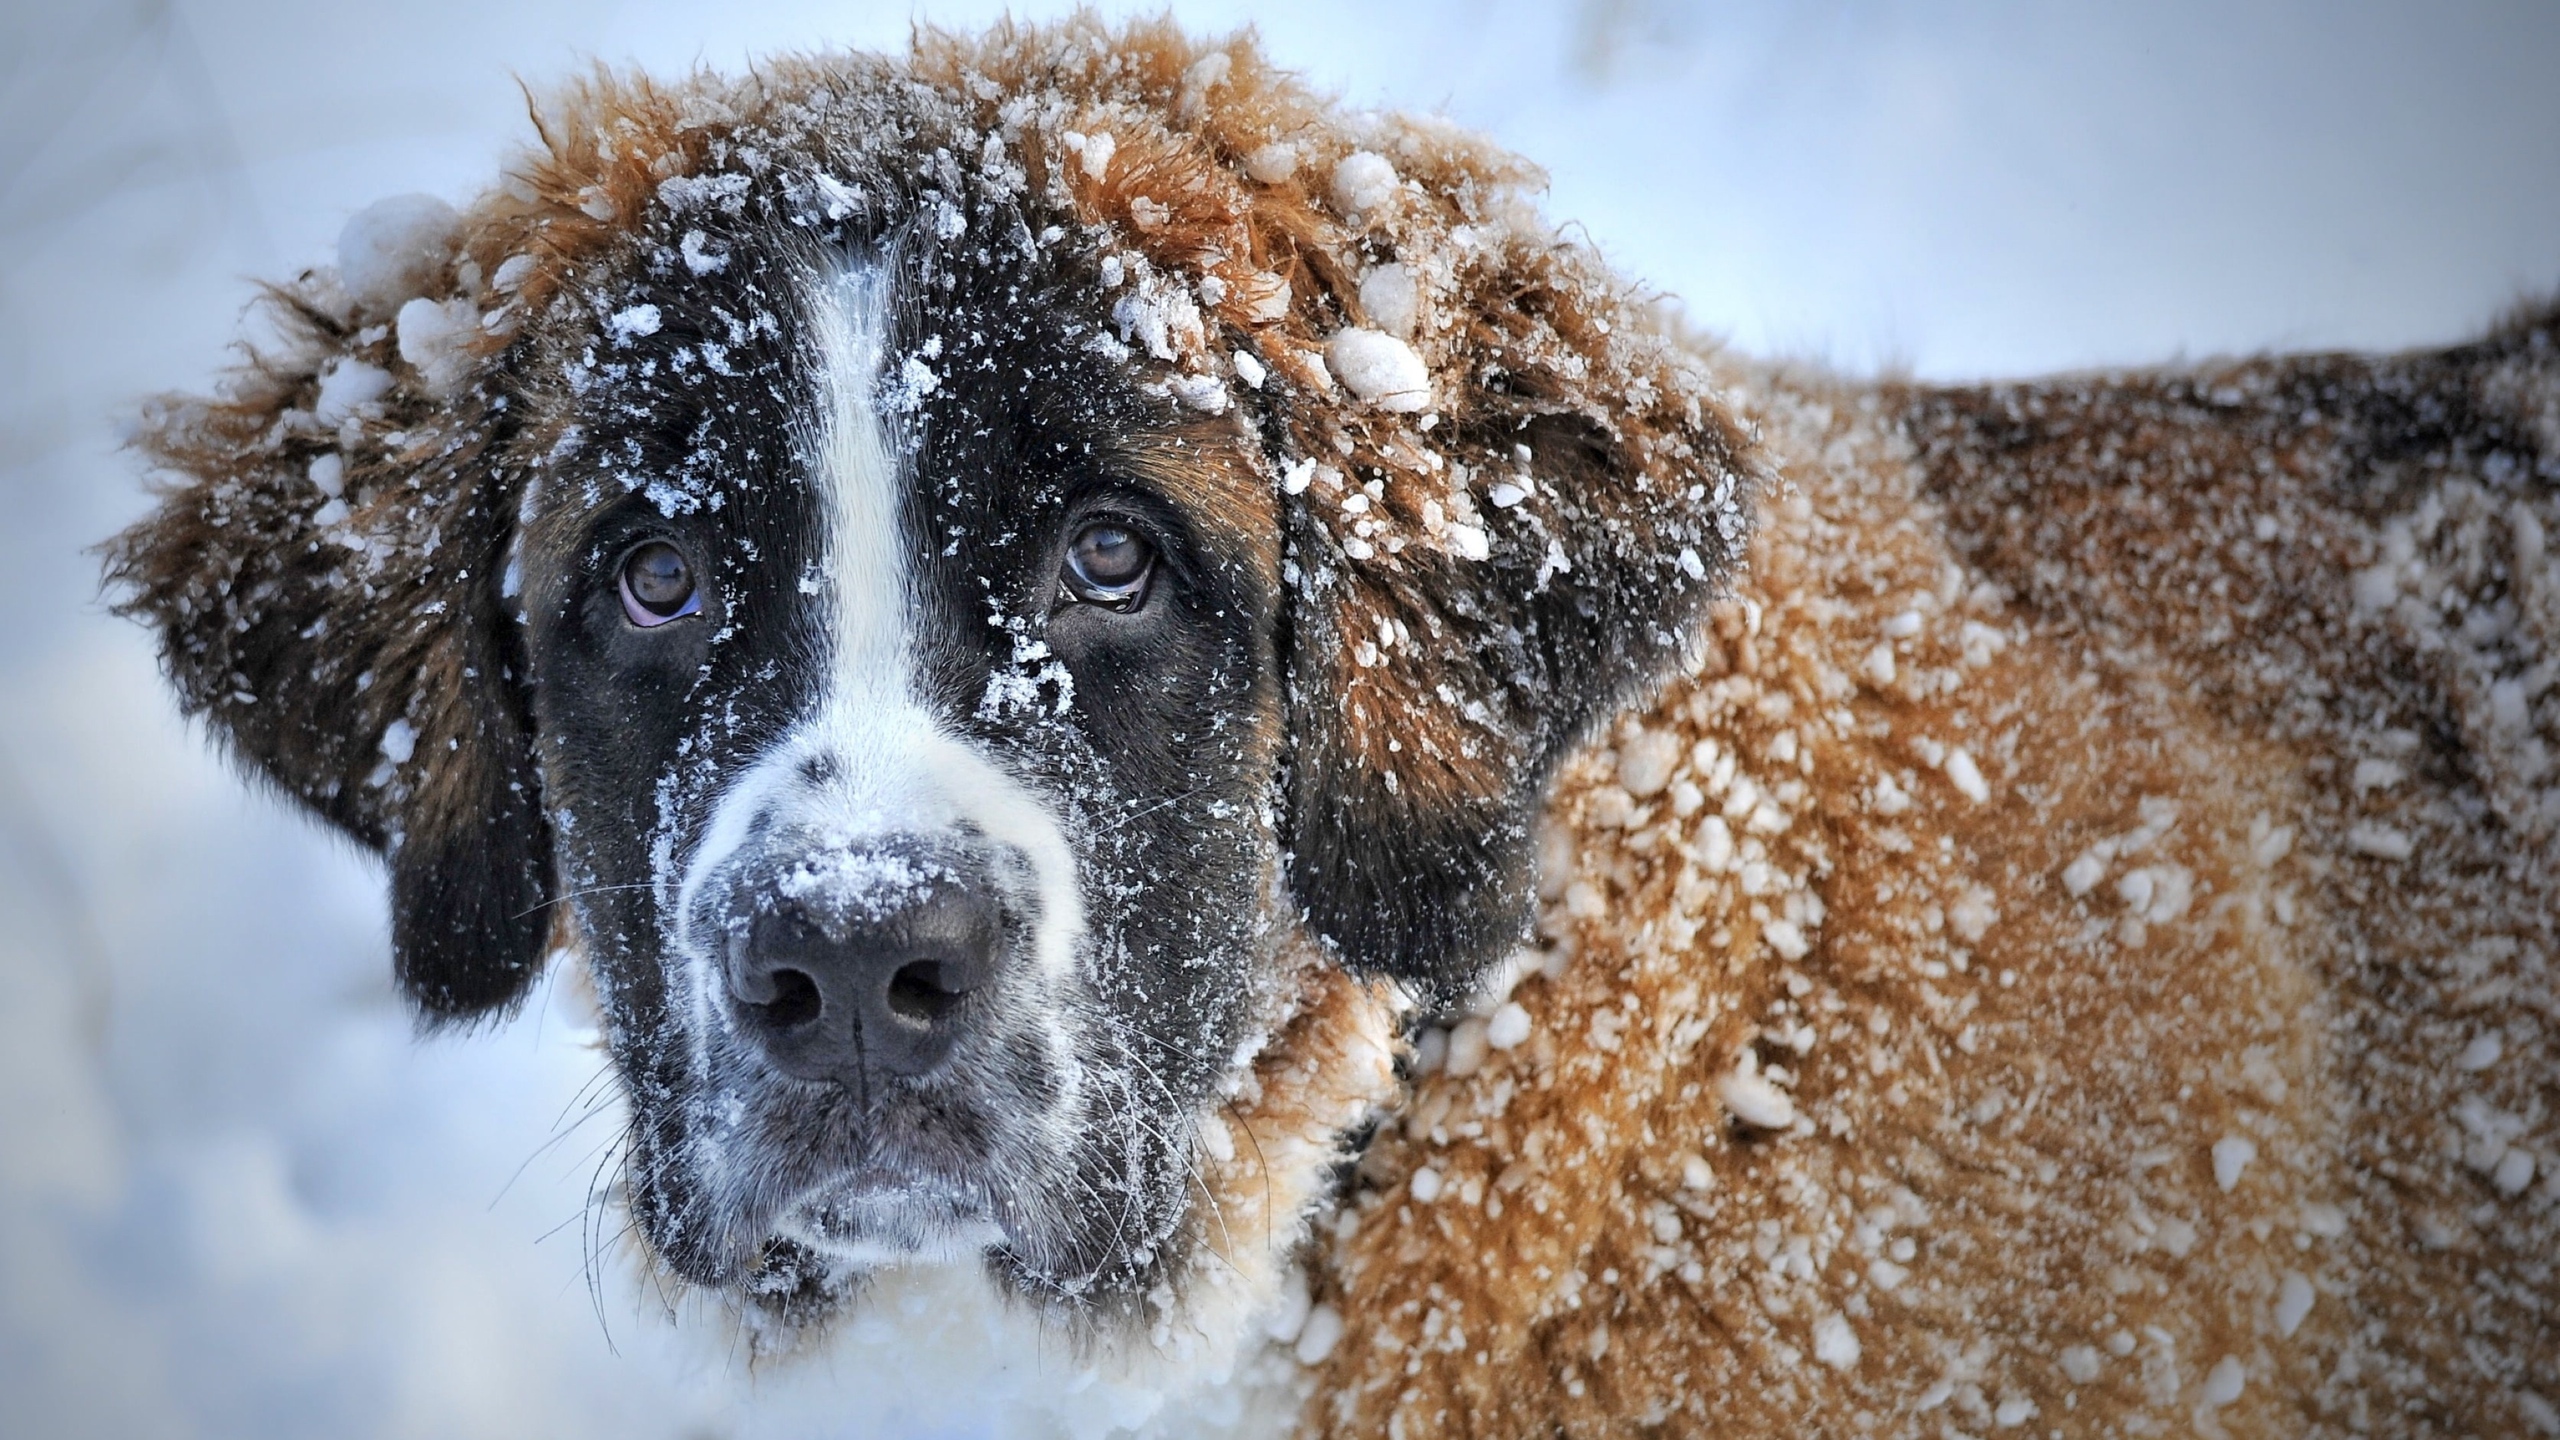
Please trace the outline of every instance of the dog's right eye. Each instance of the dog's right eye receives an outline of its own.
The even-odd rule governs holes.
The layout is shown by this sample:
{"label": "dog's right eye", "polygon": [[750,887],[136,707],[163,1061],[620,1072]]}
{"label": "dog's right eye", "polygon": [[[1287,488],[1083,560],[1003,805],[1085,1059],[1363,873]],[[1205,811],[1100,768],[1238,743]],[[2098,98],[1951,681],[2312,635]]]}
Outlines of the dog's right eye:
{"label": "dog's right eye", "polygon": [[1061,575],[1068,593],[1077,600],[1122,612],[1134,611],[1144,603],[1156,556],[1154,547],[1127,525],[1106,521],[1084,526],[1068,547]]}
{"label": "dog's right eye", "polygon": [[688,561],[676,547],[663,541],[652,541],[636,548],[624,558],[619,577],[620,594],[626,616],[635,625],[649,629],[699,612],[702,602]]}

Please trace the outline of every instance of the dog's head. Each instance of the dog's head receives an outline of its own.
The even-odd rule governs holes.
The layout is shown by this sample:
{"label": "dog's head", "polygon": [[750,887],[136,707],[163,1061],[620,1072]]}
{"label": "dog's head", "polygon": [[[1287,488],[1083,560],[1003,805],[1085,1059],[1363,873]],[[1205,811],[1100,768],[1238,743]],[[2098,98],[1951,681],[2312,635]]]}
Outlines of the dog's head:
{"label": "dog's head", "polygon": [[339,267],[277,292],[284,339],[215,401],[172,405],[145,432],[177,485],[112,556],[130,608],[155,621],[181,692],[257,769],[388,857],[398,975],[430,1021],[467,1020],[520,998],[560,933],[585,954],[633,1117],[629,1197],[655,1254],[694,1281],[783,1294],[890,1258],[971,1256],[1026,1294],[1097,1302],[1144,1293],[1198,1248],[1203,1119],[1234,1098],[1320,968],[1452,997],[1518,941],[1528,910],[1531,827],[1554,765],[1593,721],[1670,664],[1741,539],[1748,450],[1690,358],[1523,202],[1520,166],[1428,123],[1335,116],[1239,45],[1080,25],[964,43],[927,37],[912,61],[818,60],[672,89],[600,79],[546,118],[545,151],[465,216],[408,201],[352,225]]}

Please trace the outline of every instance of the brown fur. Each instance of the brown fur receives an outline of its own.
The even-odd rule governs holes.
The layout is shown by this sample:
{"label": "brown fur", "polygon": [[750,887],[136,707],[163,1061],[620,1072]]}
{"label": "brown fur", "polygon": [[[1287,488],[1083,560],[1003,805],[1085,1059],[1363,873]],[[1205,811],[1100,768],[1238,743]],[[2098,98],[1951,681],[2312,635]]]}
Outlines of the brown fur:
{"label": "brown fur", "polygon": [[[2551,1172],[2560,909],[2547,820],[2560,696],[2497,729],[2487,691],[2502,679],[2549,685],[2560,585],[2530,539],[2560,522],[2548,409],[2560,385],[2549,316],[2466,350],[2393,362],[2321,359],[1940,395],[1762,375],[1758,412],[1795,492],[1772,509],[1711,661],[1570,771],[1555,801],[1544,930],[1569,961],[1520,988],[1533,1036],[1471,1075],[1427,1078],[1370,1155],[1327,1279],[1350,1322],[1309,1419],[1339,1434],[1932,1434],[2023,1422],[2033,1434],[2533,1434],[2560,1368],[2560,1185]],[[1737,809],[1684,757],[1673,780],[1708,790],[1696,817],[1613,783],[1647,735],[1715,747],[1774,800],[1767,895],[1702,861],[1699,820]],[[1790,1070],[1797,1123],[1777,1135],[1737,1123],[1718,1095],[1743,1050]],[[2422,603],[2358,608],[2354,587],[2415,513]],[[2174,804],[2174,822],[2077,898],[2061,877],[2094,841],[2143,829],[2143,800]],[[2115,882],[2133,866],[2183,868],[2193,896],[2176,917],[2137,922]],[[1968,747],[1990,791],[1977,805],[1931,759],[1930,744]],[[2318,1296],[2290,1338],[2272,1319],[2287,1271]],[[2515,623],[2498,646],[2464,641],[2460,617],[2504,604]],[[2540,1158],[2531,1188],[2510,1196],[2493,1179],[2507,1145]],[[2228,1137],[2256,1147],[2225,1194],[2211,1152]],[[2371,854],[2359,822],[2412,836],[2410,859]],[[1856,1335],[1855,1360],[1817,1361],[1817,1323]],[[2225,1358],[2243,1367],[2238,1398],[2208,1405],[2206,1379]],[[2356,760],[2391,753],[2406,775],[2359,790]],[[1794,920],[1810,946],[1790,963],[1765,926]],[[2504,1054],[2476,1073],[2457,1062],[2485,1034]],[[1410,1199],[1421,1165],[1441,1179],[1435,1204]]]}
{"label": "brown fur", "polygon": [[[145,443],[183,482],[113,556],[131,608],[159,623],[180,690],[269,775],[372,844],[542,833],[508,806],[527,740],[488,593],[528,456],[553,438],[525,388],[527,356],[593,328],[583,304],[671,179],[707,173],[844,87],[913,86],[918,111],[1013,137],[999,158],[1130,265],[1120,290],[1204,297],[1145,364],[1165,383],[1222,380],[1196,431],[1209,463],[1146,465],[1292,590],[1289,731],[1296,897],[1311,910],[1301,986],[1229,1113],[1232,1156],[1203,1163],[1199,1229],[1239,1275],[1275,1272],[1315,1215],[1311,1281],[1344,1333],[1296,1382],[1309,1431],[1350,1435],[2146,1433],[2515,1433],[2552,1415],[2560,1144],[2552,1129],[2560,598],[2550,565],[2560,394],[2548,316],[2461,351],[2386,363],[2330,358],[1949,393],[1757,370],[1684,347],[1586,250],[1558,242],[1521,196],[1534,170],[1429,121],[1343,116],[1253,50],[1083,20],[968,40],[926,32],[911,62],[829,56],[670,85],[601,73],[541,113],[542,148],[472,211],[441,290],[490,314],[473,383],[439,399],[322,274],[279,295],[288,340],[219,399],[166,410]],[[1345,1131],[1389,1088],[1393,992],[1453,1002],[1507,939],[1541,789],[1562,764],[1539,849],[1540,945],[1504,969],[1526,1041],[1486,1052],[1487,1015],[1451,1015],[1457,1064],[1416,1076],[1331,1214],[1322,1186]],[[1420,272],[1427,411],[1360,405],[1326,374],[1325,337],[1363,321],[1362,272],[1391,258]],[[394,372],[380,407],[325,433],[309,415],[323,366],[353,357]],[[530,956],[495,980],[409,976],[429,1015],[473,1015],[520,992]],[[1403,183],[1368,214],[1341,214],[1324,179],[1361,148],[1391,159]],[[319,532],[303,472],[324,451],[346,455],[354,547]],[[1772,496],[1731,597],[1699,629],[1700,578],[1739,558],[1752,493]],[[2290,1337],[2272,1319],[2291,1274],[2317,1297]],[[2255,1151],[2226,1192],[2211,1152],[2244,1139]],[[1413,894],[1465,898],[1466,934]],[[1271,145],[1295,146],[1295,167],[1250,178]],[[416,753],[386,760],[384,731],[405,719]],[[1533,674],[1519,631],[1555,644]]]}

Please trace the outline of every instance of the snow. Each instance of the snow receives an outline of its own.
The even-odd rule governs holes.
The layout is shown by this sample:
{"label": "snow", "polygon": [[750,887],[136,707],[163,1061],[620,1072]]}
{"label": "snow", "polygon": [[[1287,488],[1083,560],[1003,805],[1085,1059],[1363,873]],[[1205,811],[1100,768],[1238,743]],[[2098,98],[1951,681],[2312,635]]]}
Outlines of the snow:
{"label": "snow", "polygon": [[1090,180],[1101,181],[1106,177],[1116,150],[1116,141],[1110,133],[1102,132],[1086,135],[1071,131],[1065,135],[1067,147],[1078,154],[1082,171]]}
{"label": "snow", "polygon": [[1801,960],[1810,950],[1810,945],[1800,926],[1789,920],[1773,919],[1762,928],[1763,941],[1782,959],[1788,961]]}
{"label": "snow", "polygon": [[2246,1376],[2245,1368],[2237,1358],[2226,1356],[2218,1361],[2207,1374],[2200,1391],[2200,1398],[2205,1406],[2215,1408],[2226,1406],[2239,1398],[2245,1386]]}
{"label": "snow", "polygon": [[1246,156],[1244,164],[1248,177],[1262,185],[1280,185],[1296,174],[1299,158],[1295,147],[1285,142],[1273,142],[1260,147]]}
{"label": "snow", "polygon": [[1392,163],[1383,156],[1366,150],[1353,152],[1337,163],[1330,179],[1329,194],[1336,209],[1347,217],[1354,217],[1380,206],[1395,193],[1399,180]]}
{"label": "snow", "polygon": [[416,728],[406,719],[396,719],[386,726],[379,742],[381,756],[395,765],[407,763],[413,757],[417,736]]}
{"label": "snow", "polygon": [[321,373],[313,413],[320,425],[333,427],[363,412],[390,392],[395,382],[388,370],[360,361],[345,359],[334,362]]}
{"label": "snow", "polygon": [[435,289],[459,241],[460,217],[450,205],[429,194],[404,194],[376,201],[353,215],[340,231],[336,247],[340,285],[362,314],[376,318],[388,317],[406,301]]}
{"label": "snow", "polygon": [[1495,1050],[1506,1050],[1516,1047],[1530,1036],[1532,1022],[1527,1010],[1516,1001],[1502,1004],[1486,1021],[1485,1043]]}
{"label": "snow", "polygon": [[1970,801],[1979,804],[1988,800],[1991,790],[1973,758],[1966,749],[1959,747],[1948,752],[1944,762],[1944,770],[1950,782]]}
{"label": "snow", "polygon": [[1419,288],[1411,267],[1400,263],[1390,263],[1373,268],[1359,283],[1358,293],[1361,306],[1377,329],[1399,338],[1411,340],[1418,324],[1420,309]]}
{"label": "snow", "polygon": [[1313,1307],[1308,1314],[1294,1347],[1294,1353],[1301,1364],[1313,1366],[1321,1363],[1331,1354],[1346,1328],[1341,1314],[1330,1304],[1320,1304]]}
{"label": "snow", "polygon": [[1489,1023],[1484,1017],[1468,1017],[1450,1030],[1445,1065],[1446,1072],[1456,1078],[1475,1074],[1484,1065],[1490,1045]]}
{"label": "snow", "polygon": [[1968,890],[1946,908],[1946,918],[1949,929],[1961,940],[1968,944],[1979,943],[1999,918],[1990,890],[1977,887]]}
{"label": "snow", "polygon": [[1634,799],[1643,800],[1660,793],[1669,782],[1683,756],[1681,737],[1671,731],[1641,731],[1619,744],[1616,771],[1617,783]]}
{"label": "snow", "polygon": [[2504,1050],[2502,1039],[2495,1031],[2482,1031],[2472,1037],[2455,1059],[2455,1068],[2461,1071],[2474,1073],[2486,1070],[2497,1063],[2503,1056]]}
{"label": "snow", "polygon": [[1173,378],[1169,383],[1174,399],[1187,408],[1212,415],[1223,413],[1230,403],[1230,395],[1222,381],[1211,375],[1184,375]]}
{"label": "snow", "polygon": [[1710,815],[1701,820],[1698,828],[1696,845],[1700,866],[1710,872],[1722,872],[1730,867],[1736,855],[1736,848],[1729,826],[1721,816]]}
{"label": "snow", "polygon": [[629,344],[641,338],[658,333],[663,323],[659,307],[653,304],[642,303],[633,305],[616,312],[607,320],[606,329],[619,343]]}
{"label": "snow", "polygon": [[2245,1169],[2257,1157],[2258,1149],[2254,1141],[2244,1136],[2227,1136],[2215,1142],[2211,1149],[2212,1168],[2217,1188],[2228,1194],[2238,1183]]}
{"label": "snow", "polygon": [[1792,1098],[1760,1074],[1746,1050],[1744,1065],[1719,1080],[1718,1092],[1727,1110],[1746,1125],[1765,1130],[1784,1130],[1794,1125],[1797,1113]]}
{"label": "snow", "polygon": [[[749,1376],[711,1319],[671,1325],[622,1259],[606,1254],[590,1304],[577,1221],[611,1113],[583,1119],[597,1060],[575,986],[548,985],[513,1023],[419,1043],[390,991],[379,872],[250,786],[172,712],[142,634],[96,611],[93,543],[138,513],[145,498],[110,426],[138,395],[200,384],[224,358],[247,283],[336,258],[351,299],[365,268],[331,248],[350,215],[392,189],[471,195],[525,127],[517,74],[539,85],[597,53],[671,72],[796,46],[904,44],[909,9],[756,0],[720,7],[449,4],[360,10],[295,0],[257,12],[224,0],[168,11],[24,6],[0,250],[0,484],[13,507],[0,582],[17,623],[0,640],[0,1076],[0,1429],[14,1434],[832,1437],[877,1427],[847,1412],[852,1363]],[[2283,345],[2395,345],[2456,339],[2552,273],[2560,191],[2514,183],[2515,136],[2551,133],[2560,99],[2542,80],[2552,21],[2536,11],[2452,26],[2420,14],[2173,5],[2030,19],[1997,7],[1809,23],[1777,9],[1695,16],[1675,6],[1475,7],[1302,4],[1257,17],[1279,61],[1355,98],[1450,109],[1549,169],[1555,214],[1582,222],[1629,273],[1686,299],[1691,320],[1752,352],[1899,359],[1924,376],[2006,373]],[[1328,188],[1322,160],[1276,144],[1249,159],[1256,180]],[[1343,1333],[1331,1306],[1306,1312],[1296,1354],[1321,1362]],[[1002,7],[964,0],[925,9],[933,23],[976,25]],[[426,287],[400,279],[364,305],[380,324]],[[2550,1401],[2523,1396],[2525,1423],[2560,1436]],[[2305,1206],[2308,1233],[2343,1234],[2342,1211]],[[1181,5],[1193,24],[1232,24],[1235,7]],[[384,390],[356,399],[341,372],[332,426]],[[532,270],[518,255],[490,277],[507,294]],[[1482,492],[1495,507],[1528,491],[1525,473]]]}
{"label": "snow", "polygon": [[2111,857],[2093,848],[2074,859],[2062,872],[2061,878],[2067,893],[2074,898],[2085,896],[2104,878]]}
{"label": "snow", "polygon": [[1861,1355],[1861,1346],[1857,1335],[1846,1319],[1837,1315],[1826,1315],[1817,1321],[1813,1329],[1813,1355],[1818,1362],[1839,1369],[1850,1369],[1856,1365]]}
{"label": "snow", "polygon": [[1445,1067],[1448,1054],[1449,1032],[1445,1027],[1430,1026],[1425,1028],[1416,1041],[1414,1062],[1418,1073],[1426,1075],[1438,1073]]}
{"label": "snow", "polygon": [[[726,269],[729,260],[725,250],[715,247],[701,230],[688,230],[679,243],[679,253],[689,273],[699,276],[718,274]],[[505,270],[502,266],[499,279],[506,279]]]}
{"label": "snow", "polygon": [[2502,1197],[2511,1198],[2521,1194],[2532,1182],[2537,1168],[2536,1159],[2531,1153],[2519,1148],[2509,1148],[2499,1159],[2491,1171],[2491,1184]]}
{"label": "snow", "polygon": [[1897,661],[1893,648],[1889,644],[1879,643],[1870,650],[1861,663],[1860,672],[1874,687],[1881,689],[1893,685],[1898,672]]}
{"label": "snow", "polygon": [[440,398],[450,395],[468,381],[477,363],[468,348],[481,334],[481,315],[468,298],[441,302],[421,297],[404,303],[394,319],[398,350],[403,360],[418,370],[426,394]]}
{"label": "snow", "polygon": [[2194,876],[2184,867],[2172,863],[2135,868],[2119,878],[2116,888],[2119,897],[2134,916],[2152,924],[2166,924],[2184,917],[2191,905],[2194,893]]}
{"label": "snow", "polygon": [[1388,411],[1403,413],[1424,410],[1431,404],[1429,373],[1419,355],[1403,339],[1364,327],[1348,327],[1335,333],[1327,342],[1324,355],[1329,370],[1351,393]]}
{"label": "snow", "polygon": [[2346,837],[2347,846],[2356,852],[2376,858],[2395,861],[2407,860],[2414,852],[2414,840],[2408,832],[2379,822],[2358,821],[2351,826]]}
{"label": "snow", "polygon": [[1292,1344],[1300,1336],[1312,1311],[1312,1299],[1303,1273],[1293,1271],[1281,1284],[1277,1306],[1265,1319],[1265,1333],[1282,1344]]}
{"label": "snow", "polygon": [[2315,1304],[2316,1293],[2309,1279],[2298,1272],[2287,1271],[2282,1277],[2277,1300],[2272,1315],[2279,1336],[2288,1339],[2294,1335]]}

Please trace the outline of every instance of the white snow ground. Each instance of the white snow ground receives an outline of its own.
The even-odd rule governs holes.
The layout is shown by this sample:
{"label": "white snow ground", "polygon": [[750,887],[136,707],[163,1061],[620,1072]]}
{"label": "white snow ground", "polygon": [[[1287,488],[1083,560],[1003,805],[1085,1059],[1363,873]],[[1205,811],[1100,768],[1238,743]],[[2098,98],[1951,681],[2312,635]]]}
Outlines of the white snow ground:
{"label": "white snow ground", "polygon": [[[145,503],[115,429],[138,396],[210,377],[254,277],[325,259],[346,215],[389,192],[468,196],[524,131],[513,73],[540,81],[592,54],[667,67],[808,45],[901,43],[904,8],[785,0],[442,0],[377,12],[328,0],[6,0],[0,7],[0,1058],[0,1433],[16,1436],[789,1436],[865,1427],[860,1388],[819,1371],[756,1389],[711,1346],[685,1342],[611,1266],[591,1302],[578,1219],[605,1119],[547,1146],[596,1069],[565,1007],[546,1001],[498,1032],[415,1045],[389,987],[378,879],[364,860],[243,785],[172,714],[141,632],[100,612],[91,545]],[[1548,165],[1556,210],[1742,347],[1961,376],[2275,346],[2400,345],[2457,339],[2560,271],[2560,14],[2532,3],[2394,9],[2309,3],[2127,5],[2110,16],[1870,4],[1751,8],[1598,0],[1571,7],[1326,0],[1271,7],[1262,27],[1273,52],[1360,100],[1446,110]],[[1254,6],[1181,4],[1193,25],[1226,28]],[[965,25],[995,8],[973,0],[926,12]]]}

